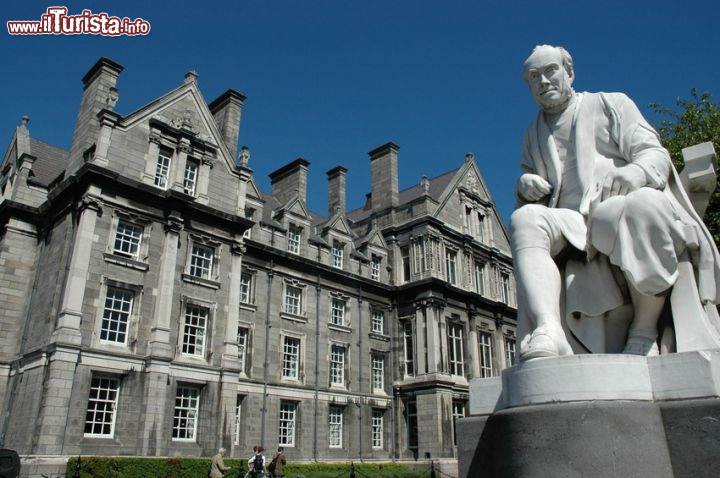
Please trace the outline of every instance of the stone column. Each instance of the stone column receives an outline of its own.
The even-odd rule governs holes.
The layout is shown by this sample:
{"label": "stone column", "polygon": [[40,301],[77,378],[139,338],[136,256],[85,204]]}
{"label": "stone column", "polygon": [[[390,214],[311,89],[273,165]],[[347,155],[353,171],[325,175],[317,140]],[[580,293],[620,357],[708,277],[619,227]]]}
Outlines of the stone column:
{"label": "stone column", "polygon": [[173,404],[168,402],[168,397],[170,384],[169,377],[170,369],[169,364],[150,359],[145,369],[145,386],[143,399],[144,421],[139,425],[140,443],[140,456],[160,456],[165,454],[164,443],[171,441],[165,426],[167,407]]}
{"label": "stone column", "polygon": [[173,212],[167,218],[165,226],[165,235],[160,263],[157,299],[150,340],[150,349],[151,355],[169,358],[174,356],[174,344],[170,344],[170,329],[176,270],[180,232],[183,228],[183,220],[177,213]]}
{"label": "stone column", "polygon": [[45,366],[46,370],[38,419],[33,440],[35,444],[32,449],[32,454],[45,455],[63,455],[63,445],[67,427],[68,410],[77,404],[71,404],[71,395],[74,383],[76,364],[78,360],[79,350],[73,350],[59,347],[50,356]]}
{"label": "stone column", "polygon": [[440,343],[441,337],[440,335],[441,331],[439,318],[441,314],[441,304],[438,300],[430,299],[425,302],[427,345],[427,373],[437,373],[443,371],[442,360],[443,360],[442,351],[445,347]]}
{"label": "stone column", "polygon": [[96,149],[93,161],[102,166],[107,166],[108,162],[107,157],[111,140],[112,130],[116,125],[120,118],[120,116],[113,112],[108,110],[103,110],[99,112],[98,116],[101,127],[96,145]]}
{"label": "stone column", "polygon": [[76,206],[76,212],[79,216],[78,224],[67,274],[60,311],[53,337],[54,341],[79,345],[81,341],[81,336],[79,328],[82,315],[82,307],[86,286],[90,260],[94,238],[97,216],[102,213],[102,207],[98,198],[100,191],[98,187],[92,186]]}
{"label": "stone column", "polygon": [[480,377],[480,367],[477,328],[477,312],[471,308],[468,312],[468,351],[470,356],[469,359],[471,370],[471,377],[474,378]]}
{"label": "stone column", "polygon": [[227,317],[222,356],[222,368],[240,373],[240,362],[238,358],[237,333],[239,317],[240,297],[240,287],[242,267],[242,257],[245,251],[245,247],[242,243],[240,238],[236,238],[236,242],[230,247],[231,257],[231,266],[228,295],[227,310]]}
{"label": "stone column", "polygon": [[427,348],[428,346],[426,338],[427,334],[426,317],[426,308],[423,302],[418,302],[416,305],[415,322],[415,353],[416,367],[415,374],[418,375],[427,373],[427,367],[426,363],[427,357]]}
{"label": "stone column", "polygon": [[174,162],[171,166],[168,179],[170,188],[184,193],[184,177],[188,154],[190,153],[191,149],[189,140],[185,138],[181,138],[176,150],[176,157]]}
{"label": "stone column", "polygon": [[156,172],[157,162],[157,158],[159,157],[161,137],[159,130],[152,129],[149,136],[149,146],[145,168],[145,170],[142,179],[144,183],[153,185]]}

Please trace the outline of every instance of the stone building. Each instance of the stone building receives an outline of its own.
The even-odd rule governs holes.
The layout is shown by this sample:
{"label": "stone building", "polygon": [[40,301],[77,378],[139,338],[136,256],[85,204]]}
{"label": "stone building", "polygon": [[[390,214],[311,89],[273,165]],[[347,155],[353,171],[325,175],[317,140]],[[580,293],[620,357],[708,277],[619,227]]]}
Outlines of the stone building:
{"label": "stone building", "polygon": [[26,455],[58,456],[85,455],[209,456],[222,445],[234,456],[246,457],[254,444],[283,445],[290,460],[434,460],[455,458],[454,420],[467,414],[468,379],[495,375],[515,359],[515,290],[507,234],[472,155],[458,159],[458,169],[398,191],[398,146],[390,142],[370,152],[371,190],[362,209],[346,211],[347,168],[339,166],[328,171],[328,214],[309,212],[306,202],[309,162],[300,158],[270,173],[271,192],[261,193],[250,166],[248,148],[237,149],[244,96],[231,89],[209,104],[203,99],[192,71],[180,86],[125,117],[115,112],[120,65],[103,57],[83,76],[84,91],[69,152],[30,137],[27,117],[17,129],[2,162],[0,218],[0,445]]}

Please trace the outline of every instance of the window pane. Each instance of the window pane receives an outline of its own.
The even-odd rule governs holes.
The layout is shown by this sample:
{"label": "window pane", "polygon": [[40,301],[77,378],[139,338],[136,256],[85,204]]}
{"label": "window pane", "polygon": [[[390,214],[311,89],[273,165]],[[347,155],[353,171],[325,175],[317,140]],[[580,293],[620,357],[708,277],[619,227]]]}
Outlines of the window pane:
{"label": "window pane", "polygon": [[192,276],[207,279],[211,278],[214,254],[214,248],[204,246],[197,244],[193,244],[191,253],[189,273]]}
{"label": "window pane", "polygon": [[125,344],[126,342],[130,314],[132,309],[133,295],[132,291],[112,287],[108,287],[107,289],[100,334],[100,339],[103,341]]}
{"label": "window pane", "polygon": [[197,428],[197,421],[199,402],[199,389],[195,388],[178,386],[176,394],[173,421],[173,431],[172,438],[175,440],[184,440],[188,441],[195,440]]}
{"label": "window pane", "polygon": [[287,402],[282,402],[280,408],[278,444],[286,446],[295,446],[296,413],[296,404]]}
{"label": "window pane", "polygon": [[84,432],[85,436],[91,436],[112,437],[114,433],[114,427],[116,415],[117,403],[119,388],[119,380],[111,378],[105,378],[93,377],[91,383],[88,402]]}
{"label": "window pane", "polygon": [[204,356],[204,351],[205,339],[209,312],[207,308],[193,305],[188,305],[186,309],[182,348],[182,353],[197,356]]}
{"label": "window pane", "polygon": [[114,253],[130,257],[137,258],[139,253],[139,247],[142,236],[143,228],[131,224],[123,221],[119,221],[117,226],[113,249]]}

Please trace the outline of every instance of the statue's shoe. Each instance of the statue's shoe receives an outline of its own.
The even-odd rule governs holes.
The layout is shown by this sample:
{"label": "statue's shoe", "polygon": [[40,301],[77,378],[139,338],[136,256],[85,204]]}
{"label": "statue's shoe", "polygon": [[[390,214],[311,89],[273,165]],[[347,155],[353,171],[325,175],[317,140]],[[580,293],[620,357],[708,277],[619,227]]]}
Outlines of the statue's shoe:
{"label": "statue's shoe", "polygon": [[564,331],[560,330],[551,332],[548,328],[540,327],[533,332],[529,340],[522,346],[520,357],[520,361],[525,361],[538,358],[549,357],[554,357],[568,355],[573,355],[572,349],[564,335]]}
{"label": "statue's shoe", "polygon": [[645,356],[659,356],[659,350],[656,339],[642,336],[632,336],[629,337],[622,353],[627,354]]}

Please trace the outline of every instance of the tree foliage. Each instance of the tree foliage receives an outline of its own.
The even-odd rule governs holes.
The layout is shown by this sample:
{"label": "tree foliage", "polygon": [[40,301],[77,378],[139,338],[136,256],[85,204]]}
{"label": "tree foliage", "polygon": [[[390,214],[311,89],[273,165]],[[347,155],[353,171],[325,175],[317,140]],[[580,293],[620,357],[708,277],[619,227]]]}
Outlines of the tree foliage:
{"label": "tree foliage", "polygon": [[[700,93],[693,87],[689,99],[678,98],[676,102],[677,110],[665,107],[656,103],[649,104],[658,114],[668,117],[662,121],[657,129],[663,144],[668,150],[676,168],[681,172],[684,165],[682,154],[682,149],[690,146],[709,141],[713,142],[716,152],[720,150],[720,106],[712,102],[710,93],[706,92]],[[716,244],[720,244],[720,188],[716,188],[712,195],[703,219],[714,238]]]}

